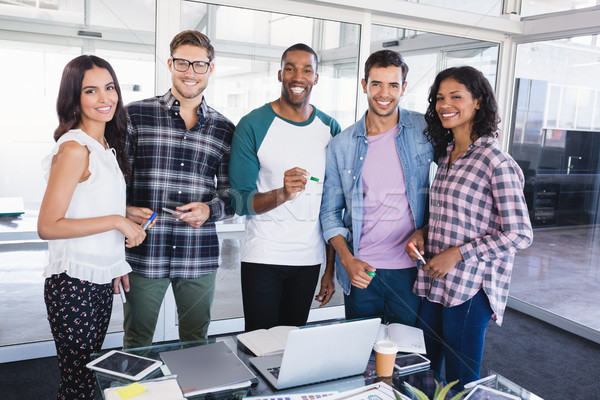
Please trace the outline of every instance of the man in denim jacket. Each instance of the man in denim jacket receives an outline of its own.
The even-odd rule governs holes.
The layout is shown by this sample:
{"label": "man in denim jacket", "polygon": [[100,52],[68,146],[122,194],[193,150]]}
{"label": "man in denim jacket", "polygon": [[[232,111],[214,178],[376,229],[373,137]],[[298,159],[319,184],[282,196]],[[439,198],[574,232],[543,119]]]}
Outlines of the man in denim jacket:
{"label": "man in denim jacket", "polygon": [[398,104],[405,91],[408,67],[398,52],[382,50],[370,55],[365,66],[365,78],[361,81],[368,100],[368,110],[360,120],[334,137],[328,146],[324,187],[320,216],[324,237],[336,250],[336,276],[344,292],[346,319],[379,316],[386,322],[397,322],[414,326],[421,300],[411,291],[418,270],[404,250],[409,236],[426,222],[427,199],[430,165],[433,159],[433,150],[423,134],[426,124],[422,114],[402,109]]}

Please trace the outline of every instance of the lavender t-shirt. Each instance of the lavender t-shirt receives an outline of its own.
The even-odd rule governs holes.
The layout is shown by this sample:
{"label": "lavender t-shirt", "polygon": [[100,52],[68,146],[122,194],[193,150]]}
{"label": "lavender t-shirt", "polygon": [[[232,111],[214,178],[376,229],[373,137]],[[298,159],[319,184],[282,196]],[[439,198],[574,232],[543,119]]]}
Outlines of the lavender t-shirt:
{"label": "lavender t-shirt", "polygon": [[374,136],[368,136],[369,145],[362,171],[363,194],[363,220],[362,233],[359,243],[357,257],[377,269],[401,269],[415,266],[403,249],[414,230],[414,224],[407,197],[404,173],[396,147],[395,137],[398,132],[398,124],[388,131]]}

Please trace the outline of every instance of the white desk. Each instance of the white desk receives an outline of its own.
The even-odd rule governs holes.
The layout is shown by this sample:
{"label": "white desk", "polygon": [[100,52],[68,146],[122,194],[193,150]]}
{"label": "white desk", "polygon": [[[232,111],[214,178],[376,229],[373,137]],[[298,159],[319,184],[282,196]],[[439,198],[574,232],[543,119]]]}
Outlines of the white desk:
{"label": "white desk", "polygon": [[[0,243],[4,244],[12,242],[34,241],[42,241],[37,233],[37,222],[38,212],[29,210],[24,214],[15,216],[0,216]],[[244,223],[226,223],[219,221],[215,224],[219,239],[240,238],[240,233],[244,231]]]}

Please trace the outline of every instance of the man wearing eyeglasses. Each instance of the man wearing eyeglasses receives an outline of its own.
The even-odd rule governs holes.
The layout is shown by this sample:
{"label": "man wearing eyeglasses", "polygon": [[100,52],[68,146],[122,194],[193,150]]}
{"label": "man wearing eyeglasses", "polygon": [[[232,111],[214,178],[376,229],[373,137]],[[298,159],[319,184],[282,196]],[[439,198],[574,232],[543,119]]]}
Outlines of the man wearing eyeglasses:
{"label": "man wearing eyeglasses", "polygon": [[[326,251],[318,218],[325,167],[325,149],[331,138],[340,131],[340,126],[335,120],[310,104],[311,90],[318,80],[317,67],[317,53],[307,45],[300,43],[290,47],[283,53],[278,78],[281,83],[281,96],[246,115],[237,126],[234,134],[230,172],[232,187],[232,202],[238,215],[248,215],[244,240],[241,249],[241,272],[242,294],[246,331],[281,325],[302,325],[306,323]],[[333,250],[328,252],[326,267],[316,299],[324,306],[334,293],[333,270]]]}
{"label": "man wearing eyeglasses", "polygon": [[[177,306],[179,325],[179,337],[181,341],[205,339],[210,321],[210,309],[214,295],[215,280],[219,254],[219,245],[214,222],[234,215],[230,203],[228,169],[230,146],[234,129],[232,122],[210,107],[203,96],[213,70],[214,49],[208,37],[197,31],[187,30],[176,35],[170,45],[171,57],[166,61],[172,76],[172,87],[166,94],[132,103],[127,106],[128,116],[127,151],[132,164],[132,174],[128,184],[127,213],[143,224],[153,211],[160,214],[154,226],[148,230],[145,245],[127,253],[127,260],[133,269],[128,282],[123,282],[127,300],[124,306],[124,349],[151,345],[161,304],[168,286],[172,286]],[[166,213],[163,208],[173,210]]]}

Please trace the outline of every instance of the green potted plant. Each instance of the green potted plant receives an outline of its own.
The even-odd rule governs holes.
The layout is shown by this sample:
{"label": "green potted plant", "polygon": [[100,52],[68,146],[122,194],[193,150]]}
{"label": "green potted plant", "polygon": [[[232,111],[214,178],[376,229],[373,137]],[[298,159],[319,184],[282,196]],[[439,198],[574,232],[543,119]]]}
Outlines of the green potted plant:
{"label": "green potted plant", "polygon": [[[444,386],[443,382],[436,382],[436,387],[433,398],[429,399],[429,398],[425,393],[411,385],[405,382],[404,385],[408,391],[412,393],[416,398],[417,400],[445,400],[447,394],[452,386],[456,384],[459,380],[456,380]],[[462,399],[465,394],[469,392],[469,390],[465,390],[457,394],[450,399],[453,400],[458,400]]]}

